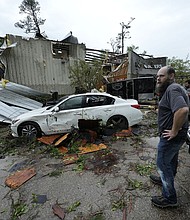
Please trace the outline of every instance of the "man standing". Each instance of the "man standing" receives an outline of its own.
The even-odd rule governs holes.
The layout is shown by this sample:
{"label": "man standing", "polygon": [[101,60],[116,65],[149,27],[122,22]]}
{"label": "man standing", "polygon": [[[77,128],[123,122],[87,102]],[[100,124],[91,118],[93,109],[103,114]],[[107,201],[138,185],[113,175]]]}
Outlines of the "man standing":
{"label": "man standing", "polygon": [[184,88],[180,85],[175,82],[175,71],[172,67],[166,66],[160,69],[157,74],[157,81],[156,88],[159,95],[158,116],[158,129],[160,136],[160,140],[158,144],[157,157],[157,167],[160,177],[154,175],[150,175],[150,180],[157,184],[162,185],[162,196],[154,196],[151,201],[154,205],[162,208],[167,207],[173,207],[178,205],[176,191],[174,185],[174,178],[177,172],[178,156],[180,148],[184,143],[186,139],[188,124],[189,100],[186,92]]}

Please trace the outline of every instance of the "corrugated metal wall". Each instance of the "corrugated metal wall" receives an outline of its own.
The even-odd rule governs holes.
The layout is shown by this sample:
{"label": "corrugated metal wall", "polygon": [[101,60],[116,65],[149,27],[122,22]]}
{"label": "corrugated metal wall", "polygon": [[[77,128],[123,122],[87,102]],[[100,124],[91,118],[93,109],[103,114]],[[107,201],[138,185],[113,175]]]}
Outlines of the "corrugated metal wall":
{"label": "corrugated metal wall", "polygon": [[74,88],[71,88],[70,84],[69,75],[69,67],[73,64],[74,60],[79,59],[85,60],[85,44],[74,44],[62,43],[67,45],[69,49],[68,57],[63,59],[53,58],[52,47],[52,42],[57,43],[56,41],[52,41],[44,39],[32,39],[34,38],[25,39],[19,36],[8,35],[11,43],[17,42],[17,46],[8,50],[3,55],[6,62],[6,73],[5,78],[12,82],[28,86],[34,89],[44,92],[48,93],[52,90],[53,91],[58,91],[59,94],[69,94],[74,92]]}

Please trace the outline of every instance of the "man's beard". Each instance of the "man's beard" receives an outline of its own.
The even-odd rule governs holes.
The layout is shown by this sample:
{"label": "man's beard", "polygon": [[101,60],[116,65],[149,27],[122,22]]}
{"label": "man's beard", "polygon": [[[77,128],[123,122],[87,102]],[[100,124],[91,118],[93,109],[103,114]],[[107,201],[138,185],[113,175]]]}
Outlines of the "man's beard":
{"label": "man's beard", "polygon": [[155,89],[156,93],[157,95],[158,93],[160,100],[161,98],[165,92],[167,88],[171,83],[171,82],[172,81],[168,80],[162,83],[163,84],[156,85],[156,91]]}

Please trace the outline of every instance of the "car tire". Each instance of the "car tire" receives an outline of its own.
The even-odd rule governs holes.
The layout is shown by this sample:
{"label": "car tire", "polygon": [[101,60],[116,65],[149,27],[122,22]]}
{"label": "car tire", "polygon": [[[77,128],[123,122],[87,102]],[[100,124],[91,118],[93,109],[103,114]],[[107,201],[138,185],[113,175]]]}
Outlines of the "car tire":
{"label": "car tire", "polygon": [[107,124],[106,122],[106,127],[109,128],[113,129],[114,130],[128,129],[129,127],[128,121],[124,116],[120,115],[115,115],[108,119]]}
{"label": "car tire", "polygon": [[23,137],[32,138],[41,137],[42,135],[41,129],[40,128],[38,124],[34,122],[26,122],[22,124],[18,127],[18,135]]}

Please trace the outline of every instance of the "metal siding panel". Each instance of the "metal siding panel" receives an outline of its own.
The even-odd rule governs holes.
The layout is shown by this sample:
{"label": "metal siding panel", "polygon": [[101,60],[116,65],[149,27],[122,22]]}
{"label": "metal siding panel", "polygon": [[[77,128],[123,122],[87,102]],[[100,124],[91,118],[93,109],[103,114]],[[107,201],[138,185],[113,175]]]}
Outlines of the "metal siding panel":
{"label": "metal siding panel", "polygon": [[52,90],[56,90],[61,94],[68,94],[73,93],[74,89],[70,87],[69,72],[69,66],[73,64],[73,60],[78,59],[85,59],[85,45],[76,45],[72,46],[72,56],[68,57],[68,60],[62,61],[64,60],[53,58],[51,45],[52,41],[43,39],[35,39],[29,38],[29,40],[23,39],[19,36],[15,37],[11,34],[11,43],[18,42],[16,47],[11,49],[10,53],[7,57],[8,62],[7,75],[9,80],[16,83],[28,86],[34,89],[38,89],[43,92],[49,93],[51,89]]}
{"label": "metal siding panel", "polygon": [[46,97],[49,95],[46,93],[44,93],[37,90],[32,89],[29,87],[28,87],[18,84],[11,82],[7,82],[5,86],[2,85],[2,81],[0,81],[0,89],[2,89],[10,91],[18,94],[21,95],[28,97]]}
{"label": "metal siding panel", "polygon": [[33,110],[39,108],[43,107],[42,106],[42,103],[36,101],[15,93],[7,90],[5,89],[0,89],[0,101],[4,102],[5,103],[19,107],[21,107],[29,110]]}

